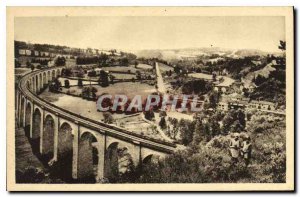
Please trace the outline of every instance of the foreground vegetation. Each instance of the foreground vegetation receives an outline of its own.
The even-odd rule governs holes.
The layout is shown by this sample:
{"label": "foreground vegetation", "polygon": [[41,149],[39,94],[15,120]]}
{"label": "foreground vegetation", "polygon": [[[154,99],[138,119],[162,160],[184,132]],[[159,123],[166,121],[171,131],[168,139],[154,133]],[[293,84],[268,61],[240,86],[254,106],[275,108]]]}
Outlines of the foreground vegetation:
{"label": "foreground vegetation", "polygon": [[240,139],[243,139],[245,135],[249,135],[252,140],[253,148],[251,163],[247,168],[242,159],[236,164],[232,163],[229,153],[229,146],[230,134],[221,134],[213,136],[208,142],[201,140],[198,144],[196,139],[198,135],[194,135],[193,140],[188,146],[187,150],[179,151],[156,163],[151,163],[143,167],[143,171],[142,175],[136,182],[149,183],[206,183],[233,182],[250,183],[254,182],[263,183],[281,183],[285,182],[286,165],[285,134],[285,120],[281,118],[277,118],[271,115],[262,115],[257,112],[251,118],[246,129],[248,133],[240,132]]}

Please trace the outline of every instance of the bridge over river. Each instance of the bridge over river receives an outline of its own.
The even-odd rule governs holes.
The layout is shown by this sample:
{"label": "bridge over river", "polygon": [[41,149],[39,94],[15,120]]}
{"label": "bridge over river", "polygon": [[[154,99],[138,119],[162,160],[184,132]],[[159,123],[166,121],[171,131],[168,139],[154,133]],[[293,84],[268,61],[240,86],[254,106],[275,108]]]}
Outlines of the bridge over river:
{"label": "bridge over river", "polygon": [[[54,105],[40,98],[38,94],[44,90],[52,80],[60,76],[65,67],[53,67],[48,69],[38,70],[25,75],[19,80],[16,96],[16,104],[17,122],[19,127],[24,127],[27,135],[31,141],[37,154],[51,165],[61,162],[70,164],[68,169],[63,169],[64,173],[69,173],[70,177],[75,180],[84,180],[89,177],[93,177],[96,181],[112,175],[115,170],[113,170],[118,163],[118,151],[121,150],[127,154],[132,162],[135,168],[141,167],[146,162],[151,160],[151,158],[162,158],[171,153],[176,149],[176,145],[172,143],[147,137],[110,125],[78,115]],[[76,102],[73,106],[76,107]]]}

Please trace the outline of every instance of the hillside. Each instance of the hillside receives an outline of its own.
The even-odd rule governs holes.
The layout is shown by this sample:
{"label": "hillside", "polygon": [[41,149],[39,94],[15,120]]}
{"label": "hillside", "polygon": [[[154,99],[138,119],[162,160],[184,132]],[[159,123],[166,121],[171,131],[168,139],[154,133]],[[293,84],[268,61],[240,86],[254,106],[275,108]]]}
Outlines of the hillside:
{"label": "hillside", "polygon": [[275,65],[274,62],[272,62],[268,64],[264,67],[260,69],[253,72],[249,72],[246,76],[242,78],[242,80],[245,84],[246,88],[247,87],[250,85],[254,78],[255,78],[259,75],[264,77],[265,78],[269,78],[269,76],[271,72],[276,70],[273,66]]}
{"label": "hillside", "polygon": [[[240,50],[225,49],[217,47],[204,47],[202,48],[196,48],[174,49],[164,49],[160,50],[158,49],[148,50],[144,50],[132,51],[140,58],[157,58],[167,60],[175,59],[194,58],[201,56],[205,56],[218,55],[224,57],[230,57],[235,58],[251,56],[265,56],[269,54],[268,52],[260,51],[262,50],[250,49],[238,49]],[[281,53],[277,53],[273,55],[281,55]]]}

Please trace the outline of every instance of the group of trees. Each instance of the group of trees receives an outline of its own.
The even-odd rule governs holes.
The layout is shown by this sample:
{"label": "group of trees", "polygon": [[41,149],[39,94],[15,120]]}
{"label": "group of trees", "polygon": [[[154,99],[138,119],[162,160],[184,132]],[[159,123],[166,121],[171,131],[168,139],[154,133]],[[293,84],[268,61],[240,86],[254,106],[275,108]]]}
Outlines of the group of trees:
{"label": "group of trees", "polygon": [[[99,85],[103,86],[101,87],[105,87],[109,86],[109,74],[103,70],[102,71],[101,69],[99,79],[98,81]],[[113,82],[113,80],[115,78],[111,78]]]}
{"label": "group of trees", "polygon": [[[237,110],[231,109],[227,114],[217,111],[212,113],[212,112],[208,110],[204,110],[196,114],[194,120],[189,120],[183,119],[179,120],[175,118],[168,117],[166,122],[165,116],[161,116],[161,121],[160,119],[159,125],[165,132],[169,137],[185,145],[199,144],[201,141],[207,142],[217,135],[226,135],[231,132],[240,132],[244,131],[246,125],[245,114],[242,110]],[[180,136],[178,139],[178,135]]]}
{"label": "group of trees", "polygon": [[195,94],[202,95],[207,93],[211,91],[213,88],[211,83],[206,81],[202,79],[196,79],[198,80],[193,80],[185,82],[182,83],[184,84],[178,85],[180,86],[182,85],[182,93],[185,94]]}
{"label": "group of trees", "polygon": [[154,113],[152,109],[145,111],[144,114],[145,119],[149,120],[153,120],[154,117],[155,119]]}
{"label": "group of trees", "polygon": [[[253,80],[254,83],[258,86],[250,96],[251,99],[262,99],[264,100],[278,103],[281,106],[285,106],[286,96],[285,98],[286,90],[286,58],[284,54],[283,56],[275,57],[269,57],[270,59],[269,61],[275,60],[276,64],[272,66],[276,69],[272,71],[271,70],[268,77],[267,78],[260,75],[256,76]],[[286,45],[284,41],[280,41],[279,49],[281,49],[284,53],[285,51],[285,45]]]}
{"label": "group of trees", "polygon": [[66,59],[63,57],[57,57],[55,60],[55,66],[65,66],[66,62]]}
{"label": "group of trees", "polygon": [[98,56],[86,57],[85,56],[77,57],[76,59],[76,63],[77,65],[88,64],[99,64],[101,66],[105,66],[109,57],[108,55],[102,53]]}
{"label": "group of trees", "polygon": [[[202,127],[207,127],[214,128],[213,120],[217,121],[230,118],[223,115],[225,114],[215,114],[210,116],[208,122],[210,126],[200,121],[209,114],[202,114],[202,117],[197,116],[195,126],[194,124],[195,131],[203,131],[193,134],[193,141],[187,144],[187,149],[176,152],[157,162],[153,163],[144,164],[141,175],[135,182],[142,183],[233,183],[239,182],[278,183],[285,183],[286,179],[286,161],[285,138],[285,120],[276,118],[272,115],[264,116],[255,111],[249,121],[247,136],[249,134],[253,146],[251,162],[251,167],[246,167],[244,163],[240,160],[235,164],[232,163],[230,155],[228,151],[231,137],[221,130],[219,134],[215,132],[215,134],[210,133],[209,139],[204,138],[208,136]],[[243,122],[239,111],[231,111],[229,116],[241,122]],[[180,129],[191,130],[191,120],[184,123],[179,121],[177,124],[181,124]],[[241,141],[245,133],[240,133]],[[259,127],[263,127],[263,129],[256,129]]]}
{"label": "group of trees", "polygon": [[56,92],[60,91],[61,87],[61,83],[57,78],[51,83],[50,83],[49,87],[49,91],[56,93]]}
{"label": "group of trees", "polygon": [[16,41],[14,42],[15,48],[15,53],[16,57],[19,55],[18,50],[20,49],[24,49],[36,51],[43,52],[48,52],[52,53],[68,55],[77,56],[82,54],[82,51],[78,48],[72,48],[65,46],[56,45],[44,44],[32,44],[20,41]]}
{"label": "group of trees", "polygon": [[136,56],[134,56],[128,53],[123,53],[122,52],[121,57],[114,57],[114,55],[109,55],[102,53],[101,53],[97,56],[90,56],[92,57],[87,56],[83,56],[77,57],[76,62],[77,65],[90,64],[96,64],[100,67],[109,66],[118,66],[116,65],[123,66],[129,66],[130,63],[134,64],[135,62]]}
{"label": "group of trees", "polygon": [[86,99],[90,99],[95,100],[96,98],[96,94],[98,90],[96,90],[98,89],[92,86],[87,86],[82,88],[82,92],[81,94],[82,98]]}

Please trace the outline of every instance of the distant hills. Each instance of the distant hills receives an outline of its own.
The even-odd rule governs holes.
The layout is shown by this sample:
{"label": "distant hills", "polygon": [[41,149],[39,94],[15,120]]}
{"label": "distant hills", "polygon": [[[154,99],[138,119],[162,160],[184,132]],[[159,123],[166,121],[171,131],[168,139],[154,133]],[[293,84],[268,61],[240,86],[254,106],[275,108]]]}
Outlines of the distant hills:
{"label": "distant hills", "polygon": [[281,53],[270,53],[259,50],[253,49],[240,49],[236,50],[230,49],[225,49],[217,47],[207,47],[205,48],[195,48],[173,49],[165,49],[161,50],[157,49],[149,50],[141,50],[131,51],[139,57],[142,58],[142,57],[147,58],[156,58],[168,60],[174,59],[195,58],[201,56],[208,56],[217,55],[223,57],[229,57],[236,58],[248,56],[265,56],[269,54],[272,54],[276,56],[280,56],[283,54]]}

